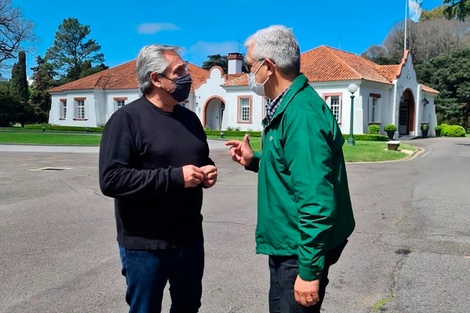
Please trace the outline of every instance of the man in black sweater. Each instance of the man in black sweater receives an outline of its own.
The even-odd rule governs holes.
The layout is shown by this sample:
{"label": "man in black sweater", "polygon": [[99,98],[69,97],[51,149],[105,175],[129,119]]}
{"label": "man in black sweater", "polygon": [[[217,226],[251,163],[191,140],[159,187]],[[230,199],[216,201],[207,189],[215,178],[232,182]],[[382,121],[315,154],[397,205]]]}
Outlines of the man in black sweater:
{"label": "man in black sweater", "polygon": [[160,312],[164,287],[169,280],[172,303],[170,313],[197,313],[201,303],[204,253],[201,211],[203,188],[213,187],[217,179],[217,170],[209,156],[209,149],[205,133],[197,116],[191,111],[177,104],[187,99],[192,81],[185,63],[178,54],[176,46],[151,45],[143,48],[138,55],[136,68],[142,97],[115,112],[105,126],[101,142],[99,160],[99,177],[101,189],[104,195],[114,198],[117,236],[122,264],[122,272],[126,279],[127,287],[126,300],[130,307],[130,313]]}

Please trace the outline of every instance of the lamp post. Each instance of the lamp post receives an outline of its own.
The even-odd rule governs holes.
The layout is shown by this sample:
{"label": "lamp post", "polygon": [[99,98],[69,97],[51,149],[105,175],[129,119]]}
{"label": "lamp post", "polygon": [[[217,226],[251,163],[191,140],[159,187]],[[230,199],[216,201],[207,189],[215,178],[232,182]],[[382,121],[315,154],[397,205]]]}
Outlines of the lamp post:
{"label": "lamp post", "polygon": [[348,145],[353,146],[355,145],[355,141],[353,136],[353,132],[354,112],[354,93],[357,91],[358,87],[356,84],[353,83],[348,86],[348,91],[352,94],[350,95],[351,99],[351,103],[350,122],[350,130],[349,137],[347,143]]}

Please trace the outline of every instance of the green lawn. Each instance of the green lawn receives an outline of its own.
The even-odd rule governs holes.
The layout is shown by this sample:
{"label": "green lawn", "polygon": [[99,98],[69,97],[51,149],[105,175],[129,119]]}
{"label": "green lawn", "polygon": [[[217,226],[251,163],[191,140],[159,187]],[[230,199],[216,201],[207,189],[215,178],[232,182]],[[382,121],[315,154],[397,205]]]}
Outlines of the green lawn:
{"label": "green lawn", "polygon": [[[99,145],[102,134],[94,133],[85,134],[82,132],[42,132],[42,130],[25,129],[13,127],[14,128],[0,128],[0,144],[26,144],[49,145],[72,145],[95,146]],[[349,146],[345,143],[343,147],[345,158],[347,162],[371,162],[393,160],[404,159],[408,154],[400,150],[408,150],[415,151],[416,147],[402,143],[397,151],[388,151],[386,142],[356,141],[356,146]],[[250,142],[254,150],[260,150],[261,137],[251,137]],[[241,137],[234,138],[226,137],[225,140],[235,139],[242,140]],[[211,139],[220,139],[220,137],[208,137]]]}
{"label": "green lawn", "polygon": [[[386,142],[364,141],[356,141],[354,146],[348,146],[346,142],[343,147],[346,162],[369,162],[386,161],[404,159],[408,154],[402,150],[416,151],[416,147],[408,144],[400,144],[399,150],[393,151],[387,150],[387,146]],[[261,137],[250,137],[250,144],[254,150],[260,150]],[[229,137],[223,139],[229,140],[233,139],[240,140],[244,138],[233,138]],[[209,137],[213,139],[220,139],[220,137]]]}

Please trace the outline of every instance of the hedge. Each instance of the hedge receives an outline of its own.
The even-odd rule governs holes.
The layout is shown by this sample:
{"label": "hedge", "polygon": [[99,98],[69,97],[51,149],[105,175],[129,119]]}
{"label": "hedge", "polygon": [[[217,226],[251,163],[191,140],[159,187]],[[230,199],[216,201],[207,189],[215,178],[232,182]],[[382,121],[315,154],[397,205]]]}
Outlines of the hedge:
{"label": "hedge", "polygon": [[103,129],[102,127],[91,127],[69,126],[64,126],[49,124],[29,124],[24,126],[25,129],[43,129],[43,126],[44,127],[46,131],[63,131],[68,132],[66,131],[77,132],[88,132],[101,133]]}

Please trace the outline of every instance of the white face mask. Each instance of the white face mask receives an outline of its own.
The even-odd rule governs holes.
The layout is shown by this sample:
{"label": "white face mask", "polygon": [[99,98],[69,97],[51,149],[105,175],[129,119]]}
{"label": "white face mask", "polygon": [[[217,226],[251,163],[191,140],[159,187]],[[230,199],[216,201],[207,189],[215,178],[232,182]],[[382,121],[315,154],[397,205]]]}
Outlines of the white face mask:
{"label": "white face mask", "polygon": [[265,96],[265,91],[264,86],[269,79],[269,77],[262,83],[257,83],[255,79],[255,76],[263,64],[265,60],[263,60],[263,62],[259,65],[258,69],[254,72],[249,73],[247,74],[248,78],[248,84],[250,89],[258,95],[261,96]]}

